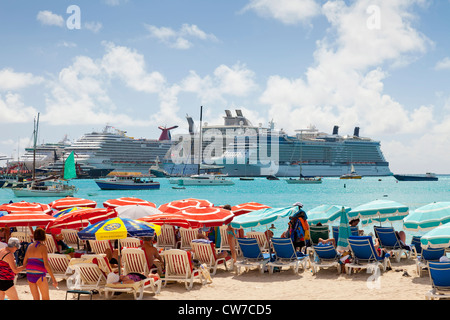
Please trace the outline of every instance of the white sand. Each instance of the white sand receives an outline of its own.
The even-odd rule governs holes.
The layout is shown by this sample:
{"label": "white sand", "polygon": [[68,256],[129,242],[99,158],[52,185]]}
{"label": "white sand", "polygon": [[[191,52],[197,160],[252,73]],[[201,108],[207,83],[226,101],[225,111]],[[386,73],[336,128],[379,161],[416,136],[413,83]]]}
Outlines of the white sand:
{"label": "white sand", "polygon": [[[425,270],[420,278],[416,272],[415,259],[403,259],[398,263],[392,262],[392,270],[382,272],[378,282],[370,282],[371,275],[363,271],[352,275],[338,274],[336,269],[321,269],[317,275],[313,275],[310,269],[300,270],[299,274],[294,274],[292,269],[272,274],[266,273],[262,274],[256,269],[238,275],[234,272],[219,269],[211,284],[201,285],[198,281],[194,282],[194,286],[190,291],[186,290],[183,283],[170,283],[163,287],[159,295],[155,295],[149,292],[144,295],[144,300],[283,300],[309,300],[326,299],[361,300],[424,300],[424,296],[431,288],[429,275]],[[19,279],[16,286],[21,300],[32,300],[29,288],[25,279]],[[51,287],[50,296],[52,300],[65,300],[66,288],[65,280],[60,280],[59,285],[59,291]],[[111,298],[115,300],[133,300],[133,294],[122,294]],[[94,300],[104,300],[104,295],[94,294]],[[405,269],[410,276],[408,277],[403,275]],[[82,296],[81,300],[87,300],[88,296]],[[68,299],[74,299],[70,293]]]}

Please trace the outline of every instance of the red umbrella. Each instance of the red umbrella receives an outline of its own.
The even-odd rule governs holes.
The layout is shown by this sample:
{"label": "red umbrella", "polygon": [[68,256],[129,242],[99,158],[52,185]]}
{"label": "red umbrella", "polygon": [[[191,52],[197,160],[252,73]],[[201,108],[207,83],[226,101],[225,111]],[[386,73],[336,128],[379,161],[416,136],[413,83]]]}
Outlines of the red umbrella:
{"label": "red umbrella", "polygon": [[0,227],[6,227],[27,226],[44,226],[50,223],[56,219],[50,215],[44,213],[36,212],[22,212],[18,213],[10,214],[0,217]]}
{"label": "red umbrella", "polygon": [[61,216],[55,219],[48,227],[48,229],[53,228],[72,229],[76,229],[83,228],[91,224],[97,223],[97,222],[112,218],[117,217],[117,213],[113,210],[105,208],[88,208],[77,210],[72,212]]}
{"label": "red umbrella", "polygon": [[213,207],[213,204],[207,200],[206,200],[190,198],[188,199],[171,201],[171,202],[161,205],[158,209],[163,212],[169,213],[173,213],[190,208],[212,207]]}
{"label": "red umbrella", "polygon": [[253,211],[269,208],[271,208],[272,207],[255,202],[248,202],[246,203],[240,204],[232,207],[231,209],[236,216],[247,213]]}
{"label": "red umbrella", "polygon": [[69,197],[62,198],[54,201],[49,204],[52,208],[56,210],[60,210],[73,207],[84,207],[95,208],[97,204],[95,201],[86,199],[72,197],[68,196]]}
{"label": "red umbrella", "polygon": [[6,211],[11,214],[11,213],[30,212],[41,212],[47,214],[51,214],[52,210],[50,206],[46,204],[37,203],[33,202],[20,201],[20,202],[6,204],[0,205],[0,211]]}
{"label": "red umbrella", "polygon": [[164,224],[186,228],[199,228],[201,225],[194,221],[188,221],[186,216],[176,213],[162,213],[160,214],[155,214],[144,217],[137,219],[138,220],[159,225],[164,225]]}
{"label": "red umbrella", "polygon": [[217,207],[207,207],[197,208],[193,207],[180,211],[179,214],[185,217],[188,221],[197,223],[204,227],[217,227],[231,222],[235,216],[232,211]]}
{"label": "red umbrella", "polygon": [[120,197],[122,198],[112,199],[108,200],[103,203],[104,208],[115,208],[119,206],[134,205],[151,206],[155,208],[157,207],[154,203],[141,199],[133,197]]}

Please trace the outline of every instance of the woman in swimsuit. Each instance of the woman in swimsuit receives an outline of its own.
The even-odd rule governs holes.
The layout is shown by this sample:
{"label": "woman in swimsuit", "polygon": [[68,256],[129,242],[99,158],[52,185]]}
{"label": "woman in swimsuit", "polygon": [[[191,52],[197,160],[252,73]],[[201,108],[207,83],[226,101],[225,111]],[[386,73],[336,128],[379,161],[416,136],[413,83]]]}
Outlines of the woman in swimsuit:
{"label": "woman in swimsuit", "polygon": [[47,240],[46,239],[45,229],[37,228],[34,233],[34,238],[35,242],[28,247],[24,260],[24,266],[26,266],[27,278],[30,289],[34,300],[40,300],[40,296],[42,296],[42,300],[50,300],[49,292],[49,288],[46,276],[47,272],[51,277],[53,286],[57,289],[58,284],[48,263],[48,258],[47,249],[43,241]]}
{"label": "woman in swimsuit", "polygon": [[20,272],[25,268],[23,267],[17,267],[14,257],[14,254],[20,246],[20,241],[16,238],[9,238],[8,244],[6,248],[0,249],[0,301],[4,301],[5,295],[11,300],[19,300],[19,299],[14,283],[15,275]]}

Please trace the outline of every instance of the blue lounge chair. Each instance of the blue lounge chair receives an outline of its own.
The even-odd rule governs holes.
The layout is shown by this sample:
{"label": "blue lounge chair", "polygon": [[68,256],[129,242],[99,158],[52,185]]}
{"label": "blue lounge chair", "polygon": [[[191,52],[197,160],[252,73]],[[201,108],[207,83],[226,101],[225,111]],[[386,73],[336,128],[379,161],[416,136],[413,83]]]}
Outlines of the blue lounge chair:
{"label": "blue lounge chair", "polygon": [[414,249],[410,246],[403,244],[395,231],[393,227],[379,227],[375,226],[374,229],[375,234],[379,241],[380,247],[392,252],[395,258],[396,262],[400,262],[402,255],[404,254],[408,257],[409,253]]}
{"label": "blue lounge chair", "polygon": [[[332,229],[333,238],[336,240],[336,244],[338,242],[339,234],[339,226],[333,226]],[[351,229],[351,235],[354,236],[358,236],[359,234],[359,230],[357,226],[352,226]]]}
{"label": "blue lounge chair", "polygon": [[421,274],[422,276],[422,271],[426,270],[428,267],[429,262],[438,262],[441,257],[445,254],[445,248],[429,248],[425,249],[422,249],[422,254],[417,256],[416,264],[417,272],[420,278]]}
{"label": "blue lounge chair", "polygon": [[431,299],[450,298],[450,262],[429,262],[428,266],[429,268],[432,287],[433,288],[424,295],[427,300]]}
{"label": "blue lounge chair", "polygon": [[306,269],[306,264],[309,260],[309,256],[304,254],[301,252],[296,251],[290,238],[273,238],[271,239],[275,255],[274,260],[267,263],[271,275],[275,266],[280,268],[284,267],[293,267],[295,273],[298,273],[299,268],[301,265],[304,270]]}
{"label": "blue lounge chair", "polygon": [[314,275],[321,269],[319,268],[337,267],[338,273],[341,273],[341,267],[339,259],[340,259],[340,254],[337,252],[335,247],[331,244],[326,244],[324,245],[320,244],[312,247],[314,256],[314,258],[311,262],[312,271]]}
{"label": "blue lounge chair", "polygon": [[381,267],[385,271],[388,266],[391,267],[390,263],[389,254],[385,254],[385,257],[380,257],[377,252],[373,244],[372,237],[370,236],[350,236],[348,241],[351,249],[353,262],[345,265],[346,273],[351,275],[352,268],[372,268],[373,273],[377,267]]}
{"label": "blue lounge chair", "polygon": [[239,274],[242,267],[247,270],[254,266],[259,267],[261,273],[264,273],[264,269],[265,265],[269,262],[270,255],[267,253],[262,253],[259,245],[256,238],[238,238],[238,243],[243,256],[243,260],[236,262],[237,274]]}
{"label": "blue lounge chair", "polygon": [[422,253],[421,241],[421,236],[413,236],[411,241],[411,245],[415,247],[416,256]]}

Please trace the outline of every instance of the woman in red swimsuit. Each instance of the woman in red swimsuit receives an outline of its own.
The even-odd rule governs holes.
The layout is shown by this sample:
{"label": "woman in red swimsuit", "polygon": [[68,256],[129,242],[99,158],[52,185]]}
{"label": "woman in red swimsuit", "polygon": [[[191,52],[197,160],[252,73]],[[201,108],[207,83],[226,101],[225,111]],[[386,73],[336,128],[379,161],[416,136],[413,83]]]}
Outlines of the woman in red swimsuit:
{"label": "woman in red swimsuit", "polygon": [[58,283],[48,263],[48,259],[47,248],[43,242],[46,240],[46,234],[44,229],[37,228],[34,233],[34,238],[35,242],[29,245],[24,260],[23,265],[26,266],[28,284],[34,300],[40,300],[41,295],[43,300],[50,300],[49,289],[46,274],[48,273],[51,277],[53,286],[57,289]]}
{"label": "woman in red swimsuit", "polygon": [[19,300],[19,299],[14,283],[14,279],[16,274],[22,271],[25,267],[17,267],[15,262],[14,255],[15,251],[20,248],[20,241],[16,238],[10,238],[8,242],[8,246],[0,250],[0,301],[4,301],[5,295],[11,300]]}

